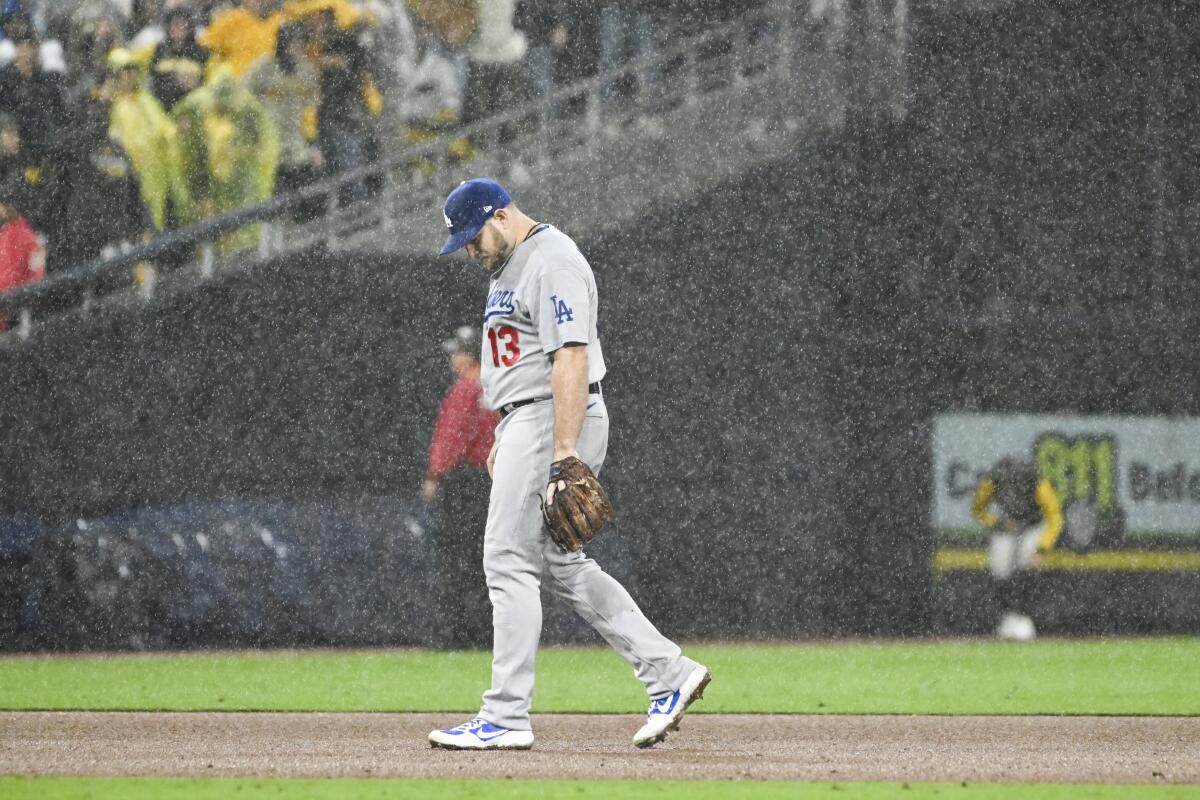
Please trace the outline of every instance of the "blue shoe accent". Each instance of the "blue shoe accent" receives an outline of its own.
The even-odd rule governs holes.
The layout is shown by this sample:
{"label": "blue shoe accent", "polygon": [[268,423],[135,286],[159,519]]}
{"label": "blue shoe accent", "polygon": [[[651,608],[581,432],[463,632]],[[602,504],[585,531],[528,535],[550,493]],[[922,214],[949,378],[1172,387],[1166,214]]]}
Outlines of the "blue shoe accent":
{"label": "blue shoe accent", "polygon": [[475,718],[464,724],[448,729],[436,730],[430,733],[428,738],[431,746],[454,750],[526,750],[532,747],[534,740],[532,731],[519,731],[495,725],[479,718]]}
{"label": "blue shoe accent", "polygon": [[474,719],[450,729],[442,729],[440,732],[448,735],[457,736],[467,733],[474,733],[479,727],[489,724],[480,719]]}
{"label": "blue shoe accent", "polygon": [[453,736],[459,736],[465,734],[472,734],[481,741],[486,742],[508,733],[509,729],[497,726],[479,719],[475,719],[451,729],[442,729],[442,733]]}
{"label": "blue shoe accent", "polygon": [[697,664],[679,689],[671,693],[651,700],[646,723],[638,731],[633,738],[634,745],[640,748],[650,747],[664,740],[670,732],[678,730],[681,718],[691,704],[703,696],[703,691],[712,678],[706,667]]}
{"label": "blue shoe accent", "polygon": [[485,742],[499,737],[509,732],[509,729],[504,728],[486,723],[474,732],[476,737]]}
{"label": "blue shoe accent", "polygon": [[677,690],[671,694],[653,700],[649,712],[649,716],[658,715],[670,715],[679,702],[680,696],[680,692]]}

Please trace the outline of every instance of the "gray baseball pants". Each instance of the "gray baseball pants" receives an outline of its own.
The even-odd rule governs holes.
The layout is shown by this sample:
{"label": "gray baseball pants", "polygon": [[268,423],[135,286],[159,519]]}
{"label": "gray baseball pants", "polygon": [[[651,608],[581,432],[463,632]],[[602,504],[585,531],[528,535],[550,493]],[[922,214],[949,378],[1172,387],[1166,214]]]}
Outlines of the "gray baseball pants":
{"label": "gray baseball pants", "polygon": [[1028,569],[1032,565],[1038,544],[1044,533],[1046,522],[1041,522],[1028,528],[1019,534],[992,533],[989,540],[989,570],[992,577],[1003,580],[1011,578],[1017,572]]}
{"label": "gray baseball pants", "polygon": [[[697,665],[649,622],[623,586],[584,553],[562,554],[544,530],[539,501],[546,488],[553,451],[554,402],[548,400],[523,406],[504,418],[496,429],[497,449],[484,543],[484,568],[493,611],[494,638],[491,688],[484,693],[480,717],[496,725],[516,730],[531,730],[530,710],[534,686],[535,657],[542,626],[541,583],[545,579],[551,592],[568,603],[629,663],[651,697],[675,691]],[[577,445],[578,456],[598,475],[607,451],[609,420],[602,397],[590,394],[588,410]]]}

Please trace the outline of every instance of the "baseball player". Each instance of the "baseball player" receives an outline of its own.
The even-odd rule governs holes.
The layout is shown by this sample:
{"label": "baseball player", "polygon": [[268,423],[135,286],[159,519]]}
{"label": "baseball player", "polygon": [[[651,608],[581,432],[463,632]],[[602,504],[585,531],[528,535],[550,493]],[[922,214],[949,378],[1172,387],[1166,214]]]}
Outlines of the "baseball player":
{"label": "baseball player", "polygon": [[1034,464],[1014,458],[1003,458],[981,479],[972,501],[972,514],[991,532],[989,546],[989,569],[1003,613],[997,628],[997,636],[1002,639],[1029,640],[1036,637],[1034,621],[1020,609],[1029,600],[1032,569],[1036,567],[1039,554],[1049,551],[1057,542],[1063,527],[1063,515],[1060,501],[1049,480],[1041,478]]}
{"label": "baseball player", "polygon": [[647,721],[633,736],[634,745],[647,748],[664,739],[711,679],[707,668],[688,658],[650,623],[624,588],[581,551],[567,552],[554,545],[543,527],[542,496],[551,504],[556,493],[569,491],[563,481],[552,480],[562,462],[577,458],[598,474],[607,452],[609,422],[601,387],[605,366],[597,331],[598,292],[592,269],[571,238],[550,225],[538,223],[519,210],[503,187],[489,179],[474,179],[457,186],[444,203],[444,220],[450,232],[441,255],[463,249],[489,273],[491,282],[483,315],[482,380],[485,403],[501,415],[488,465],[492,483],[484,543],[484,569],[493,611],[492,684],[476,717],[457,727],[430,732],[431,746],[463,750],[531,748],[534,740],[530,719],[535,657],[542,622],[541,583],[573,607],[629,663],[651,698]]}

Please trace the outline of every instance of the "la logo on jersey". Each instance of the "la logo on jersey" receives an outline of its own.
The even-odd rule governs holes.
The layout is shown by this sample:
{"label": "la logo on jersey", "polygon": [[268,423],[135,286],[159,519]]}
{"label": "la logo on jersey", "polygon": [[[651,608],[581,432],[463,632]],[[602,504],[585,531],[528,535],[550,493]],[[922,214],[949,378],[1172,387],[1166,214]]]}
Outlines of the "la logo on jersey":
{"label": "la logo on jersey", "polygon": [[567,305],[565,300],[558,299],[556,295],[551,295],[551,299],[556,319],[556,323],[561,325],[563,322],[573,321],[573,310]]}

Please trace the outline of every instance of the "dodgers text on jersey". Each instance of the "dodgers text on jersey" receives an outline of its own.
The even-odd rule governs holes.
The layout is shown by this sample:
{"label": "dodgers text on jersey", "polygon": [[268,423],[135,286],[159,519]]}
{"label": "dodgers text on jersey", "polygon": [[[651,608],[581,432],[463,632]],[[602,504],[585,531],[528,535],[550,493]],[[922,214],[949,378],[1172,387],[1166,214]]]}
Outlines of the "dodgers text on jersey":
{"label": "dodgers text on jersey", "polygon": [[492,318],[498,316],[510,316],[514,313],[515,294],[514,290],[504,290],[496,289],[489,295],[483,319],[485,324]]}

